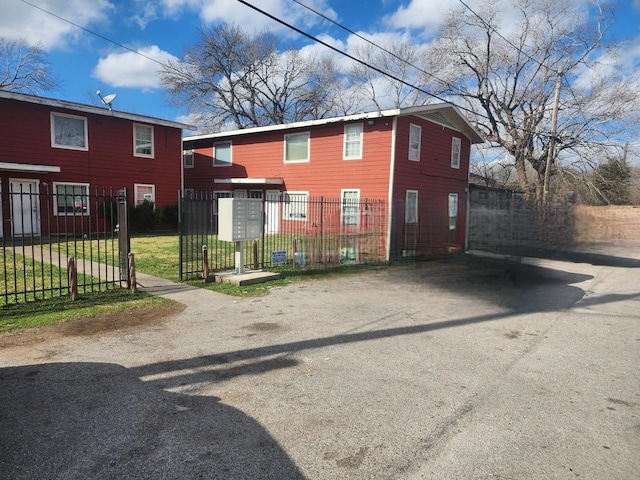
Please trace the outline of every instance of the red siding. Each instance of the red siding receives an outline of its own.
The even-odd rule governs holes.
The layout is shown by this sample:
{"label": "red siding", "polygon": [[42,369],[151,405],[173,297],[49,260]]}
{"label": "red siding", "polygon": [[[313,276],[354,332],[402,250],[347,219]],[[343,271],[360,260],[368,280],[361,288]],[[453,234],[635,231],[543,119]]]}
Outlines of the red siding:
{"label": "red siding", "polygon": [[[182,129],[148,124],[154,128],[154,158],[135,157],[133,151],[133,120],[83,112],[9,99],[0,99],[0,162],[58,166],[62,170],[58,173],[38,174],[16,171],[0,171],[3,192],[7,192],[9,178],[36,178],[51,185],[55,182],[68,182],[89,183],[91,188],[129,188],[132,203],[134,183],[155,184],[155,198],[157,207],[161,208],[177,201],[177,193],[181,186]],[[82,151],[51,147],[50,112],[69,114],[87,118],[88,150]],[[8,222],[9,214],[6,205],[3,217]]]}
{"label": "red siding", "polygon": [[[360,189],[360,199],[368,198],[385,200],[389,199],[391,158],[394,157],[393,184],[392,188],[394,237],[392,241],[394,245],[403,245],[403,230],[395,227],[402,222],[406,189],[418,190],[420,231],[415,233],[426,254],[463,248],[466,195],[470,140],[459,132],[415,116],[397,116],[395,151],[392,155],[393,117],[377,118],[373,125],[363,124],[363,154],[361,160],[343,160],[344,121],[303,128],[264,132],[252,132],[213,139],[195,140],[194,168],[185,170],[185,188],[192,188],[198,191],[227,190],[259,190],[306,191],[311,196],[340,197],[342,189]],[[310,131],[310,162],[284,163],[284,134]],[[232,141],[232,166],[213,167],[213,142]],[[420,161],[408,161],[409,127],[410,122],[422,126]],[[238,185],[214,183],[215,178],[282,178],[285,185]],[[449,229],[448,198],[450,193],[458,193],[458,216],[456,229]],[[452,137],[461,138],[460,169],[451,168]]]}
{"label": "red siding", "polygon": [[[397,212],[403,212],[405,197],[407,189],[418,191],[420,230],[417,234],[419,243],[431,245],[432,253],[441,253],[454,249],[463,249],[464,239],[470,146],[470,140],[459,132],[415,116],[398,117],[393,197]],[[419,161],[408,160],[409,138],[410,123],[421,126],[421,144]],[[448,207],[448,197],[450,193],[458,194],[458,214],[457,225],[454,230],[449,230]],[[460,168],[451,168],[452,137],[461,138]]]}
{"label": "red siding", "polygon": [[[360,189],[360,198],[387,198],[388,194],[391,151],[391,130],[390,121],[386,124],[369,126],[365,124],[363,128],[363,149],[362,160],[343,160],[343,143],[344,123],[330,124],[307,130],[299,129],[294,132],[310,131],[310,162],[284,163],[284,135],[295,131],[281,131],[251,134],[232,138],[232,167],[213,167],[212,146],[194,150],[194,169],[185,169],[185,187],[206,191],[231,189],[232,187],[213,183],[213,178],[251,177],[255,178],[276,177],[284,179],[283,191],[306,191],[312,196],[340,197],[342,189]],[[235,185],[236,189],[279,188],[275,187]]]}

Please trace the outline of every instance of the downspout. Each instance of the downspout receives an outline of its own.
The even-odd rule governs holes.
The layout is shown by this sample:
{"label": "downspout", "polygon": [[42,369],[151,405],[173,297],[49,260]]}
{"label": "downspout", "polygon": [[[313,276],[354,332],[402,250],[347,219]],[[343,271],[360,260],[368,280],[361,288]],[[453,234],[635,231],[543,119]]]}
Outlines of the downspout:
{"label": "downspout", "polygon": [[392,125],[391,140],[390,170],[389,175],[388,202],[388,209],[386,243],[386,262],[390,261],[391,240],[393,217],[392,218],[393,211],[394,176],[395,170],[395,151],[397,128],[397,116],[394,116]]}

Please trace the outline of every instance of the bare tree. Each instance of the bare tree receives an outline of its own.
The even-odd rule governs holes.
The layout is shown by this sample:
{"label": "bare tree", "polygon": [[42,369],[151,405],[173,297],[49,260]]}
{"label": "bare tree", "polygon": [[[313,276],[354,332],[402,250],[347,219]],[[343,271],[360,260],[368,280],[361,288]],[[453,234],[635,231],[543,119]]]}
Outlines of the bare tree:
{"label": "bare tree", "polygon": [[[391,44],[390,48],[382,48],[372,43],[362,43],[354,49],[353,56],[360,59],[362,63],[354,62],[350,72],[356,90],[365,102],[369,103],[378,110],[382,110],[386,108],[396,108],[426,104],[427,96],[420,84],[422,70],[416,66],[420,60],[420,51],[417,45],[402,41],[398,41]],[[411,85],[419,87],[412,89]],[[379,72],[385,72],[386,76]]]}
{"label": "bare tree", "polygon": [[[636,132],[639,124],[639,94],[633,83],[639,79],[624,75],[620,70],[603,65],[600,60],[614,58],[618,51],[617,45],[605,43],[605,37],[613,19],[613,13],[596,4],[589,14],[578,11],[570,0],[488,0],[475,10],[463,7],[450,12],[428,56],[430,70],[446,81],[441,87],[440,94],[457,98],[488,141],[505,149],[513,158],[520,188],[538,201],[544,199],[544,189],[550,175],[573,162],[592,162],[596,159],[614,155],[611,150],[621,149],[628,134]],[[557,124],[551,121],[556,113]],[[527,166],[533,167],[533,176]]]}
{"label": "bare tree", "polygon": [[203,29],[196,44],[187,50],[183,61],[165,64],[162,73],[162,82],[169,94],[171,103],[187,107],[203,130],[214,131],[230,128],[244,128],[285,123],[324,117],[334,112],[336,106],[334,97],[337,74],[333,62],[326,58],[292,49],[283,52],[279,50],[280,39],[267,31],[249,34],[237,25],[225,24]]}
{"label": "bare tree", "polygon": [[32,94],[37,94],[43,91],[50,91],[55,90],[59,87],[59,83],[54,76],[46,58],[47,54],[40,45],[29,45],[23,40],[10,40],[0,36],[0,89]]}

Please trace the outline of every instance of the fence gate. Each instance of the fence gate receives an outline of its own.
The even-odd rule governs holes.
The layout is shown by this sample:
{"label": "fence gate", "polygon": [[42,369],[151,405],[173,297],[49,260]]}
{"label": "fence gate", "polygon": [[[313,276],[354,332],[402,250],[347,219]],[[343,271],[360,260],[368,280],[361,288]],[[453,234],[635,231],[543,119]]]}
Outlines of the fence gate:
{"label": "fence gate", "polygon": [[77,282],[79,293],[124,287],[128,281],[128,269],[129,235],[127,193],[126,189],[91,188],[85,185],[56,183],[53,187],[34,179],[11,179],[8,190],[0,189],[0,217],[3,221],[0,230],[0,306],[10,304],[63,296],[69,294],[68,261],[74,257],[77,270]]}

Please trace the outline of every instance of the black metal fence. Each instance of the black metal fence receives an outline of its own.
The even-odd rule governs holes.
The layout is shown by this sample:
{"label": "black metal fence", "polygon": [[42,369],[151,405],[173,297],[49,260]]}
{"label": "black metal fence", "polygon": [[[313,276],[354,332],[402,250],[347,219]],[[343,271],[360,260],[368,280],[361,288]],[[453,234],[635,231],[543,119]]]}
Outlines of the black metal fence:
{"label": "black metal fence", "polygon": [[123,287],[128,280],[127,255],[129,248],[127,202],[127,189],[91,189],[85,185],[67,184],[50,186],[33,182],[15,182],[10,184],[9,191],[0,194],[0,243],[2,250],[0,261],[0,305],[64,296],[69,295],[69,260],[73,258],[77,271],[77,285],[79,293]]}
{"label": "black metal fence", "polygon": [[[262,232],[257,239],[241,242],[243,268],[259,269],[285,265],[310,269],[325,268],[346,264],[359,264],[383,261],[386,256],[386,246],[387,210],[385,201],[351,198],[310,197],[300,194],[284,194],[255,200],[261,202]],[[219,200],[213,193],[198,193],[187,198],[181,197],[179,204],[179,274],[181,280],[199,278],[203,275],[203,250],[206,250],[207,265],[211,271],[236,269],[236,243],[218,239],[219,222],[229,220],[220,216],[218,208]]]}

